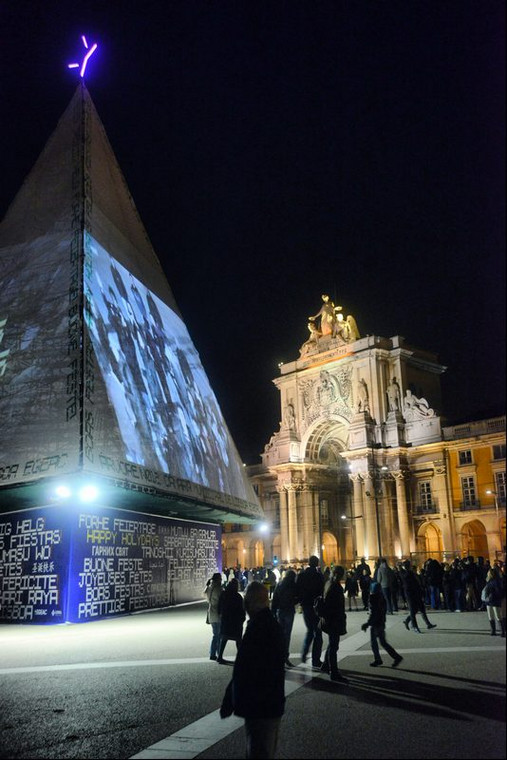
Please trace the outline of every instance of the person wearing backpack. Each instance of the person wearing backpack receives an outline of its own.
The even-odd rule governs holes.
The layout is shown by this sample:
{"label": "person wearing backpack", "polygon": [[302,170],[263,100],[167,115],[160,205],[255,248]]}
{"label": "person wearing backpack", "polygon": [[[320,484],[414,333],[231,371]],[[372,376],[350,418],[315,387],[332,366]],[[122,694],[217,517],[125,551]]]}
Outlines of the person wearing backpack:
{"label": "person wearing backpack", "polygon": [[346,619],[344,591],[341,584],[345,574],[345,569],[338,565],[333,570],[325,586],[321,605],[318,610],[321,616],[321,628],[328,636],[328,646],[325,653],[324,661],[321,667],[321,672],[329,674],[332,681],[337,681],[348,684],[348,679],[341,674],[338,669],[337,655],[340,641],[340,636],[346,634]]}
{"label": "person wearing backpack", "polygon": [[311,646],[312,668],[320,670],[322,664],[320,659],[322,650],[322,632],[319,627],[319,617],[314,610],[314,602],[316,598],[322,595],[324,587],[324,580],[319,568],[319,558],[313,554],[309,559],[309,566],[298,575],[296,583],[296,591],[301,604],[306,630],[301,658],[302,662],[306,662]]}

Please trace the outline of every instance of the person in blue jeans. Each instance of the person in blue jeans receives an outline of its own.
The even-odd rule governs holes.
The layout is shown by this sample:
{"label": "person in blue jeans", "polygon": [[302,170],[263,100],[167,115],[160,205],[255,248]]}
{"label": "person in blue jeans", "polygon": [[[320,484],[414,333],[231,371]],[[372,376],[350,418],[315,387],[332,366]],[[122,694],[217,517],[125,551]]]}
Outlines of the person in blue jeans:
{"label": "person in blue jeans", "polygon": [[383,664],[379,649],[379,642],[393,660],[392,667],[396,667],[401,662],[403,658],[387,641],[385,632],[386,618],[386,604],[384,596],[378,583],[373,583],[370,592],[370,613],[367,622],[360,626],[364,632],[370,627],[370,641],[372,650],[374,657],[374,661],[369,665],[376,667]]}
{"label": "person in blue jeans", "polygon": [[210,660],[217,660],[220,642],[220,627],[221,617],[218,609],[220,598],[223,592],[222,587],[222,574],[216,571],[208,582],[205,590],[205,594],[208,600],[207,621],[211,626],[212,630],[212,638],[210,644],[209,654]]}
{"label": "person in blue jeans", "polygon": [[319,567],[319,558],[313,554],[309,559],[309,566],[298,575],[296,583],[297,594],[302,606],[304,622],[306,627],[306,634],[304,639],[301,660],[305,664],[311,647],[312,667],[319,670],[322,664],[320,659],[322,650],[322,633],[319,627],[319,618],[314,610],[314,600],[323,594],[324,584],[324,579]]}
{"label": "person in blue jeans", "polygon": [[296,585],[296,574],[294,570],[288,569],[283,578],[275,587],[273,594],[271,606],[271,610],[283,630],[287,654],[285,664],[288,667],[293,667],[293,663],[290,660],[290,642],[295,614],[295,606],[298,601]]}

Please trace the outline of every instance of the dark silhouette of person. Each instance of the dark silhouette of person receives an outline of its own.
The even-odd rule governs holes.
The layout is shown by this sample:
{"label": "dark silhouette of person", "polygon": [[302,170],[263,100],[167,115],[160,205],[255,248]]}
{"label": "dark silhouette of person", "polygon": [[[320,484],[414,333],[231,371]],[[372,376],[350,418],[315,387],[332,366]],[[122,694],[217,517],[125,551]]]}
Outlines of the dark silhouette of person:
{"label": "dark silhouette of person", "polygon": [[406,559],[402,565],[402,579],[409,611],[408,617],[403,622],[408,631],[410,622],[412,629],[415,633],[421,633],[417,621],[416,614],[420,613],[428,629],[434,628],[437,626],[431,623],[427,616],[423,596],[423,590],[421,585],[411,567],[410,560]]}
{"label": "dark silhouette of person", "polygon": [[275,758],[280,722],[284,711],[285,701],[284,686],[285,676],[286,642],[281,628],[269,608],[269,592],[262,582],[253,581],[247,586],[244,602],[249,621],[235,661],[232,678],[226,690],[220,710],[220,717],[225,718],[234,713],[245,720],[246,750],[246,758]]}
{"label": "dark silhouette of person", "polygon": [[298,601],[298,597],[296,585],[296,574],[294,570],[288,569],[283,578],[275,587],[272,598],[271,609],[283,631],[286,643],[286,657],[285,664],[289,667],[293,667],[293,663],[289,660],[290,652],[290,641],[295,614],[295,606]]}
{"label": "dark silhouette of person", "polygon": [[306,630],[301,659],[305,664],[311,646],[312,667],[320,670],[322,664],[320,659],[322,650],[322,633],[319,627],[319,618],[314,610],[314,602],[317,597],[322,595],[324,587],[324,580],[319,568],[319,558],[313,554],[309,559],[309,566],[298,575],[296,583],[297,593],[301,603]]}
{"label": "dark silhouette of person", "polygon": [[243,624],[246,616],[242,597],[239,591],[239,582],[234,576],[229,582],[219,598],[218,605],[218,611],[220,615],[220,645],[217,662],[224,665],[227,661],[223,659],[223,654],[228,640],[235,641],[237,649],[239,649],[243,633]]}
{"label": "dark silhouette of person", "polygon": [[326,650],[323,663],[321,667],[321,671],[329,674],[332,681],[349,682],[339,671],[337,658],[340,636],[346,634],[346,619],[344,591],[341,582],[345,574],[345,569],[338,564],[333,570],[325,586],[322,613],[323,620],[322,629],[328,636],[328,646]]}
{"label": "dark silhouette of person", "polygon": [[364,632],[370,627],[370,641],[372,650],[374,657],[374,661],[369,665],[376,667],[383,664],[379,649],[379,642],[388,654],[392,657],[393,661],[392,666],[395,667],[402,661],[403,657],[387,642],[385,633],[387,604],[381,587],[378,582],[371,583],[369,601],[370,613],[368,619],[361,627]]}

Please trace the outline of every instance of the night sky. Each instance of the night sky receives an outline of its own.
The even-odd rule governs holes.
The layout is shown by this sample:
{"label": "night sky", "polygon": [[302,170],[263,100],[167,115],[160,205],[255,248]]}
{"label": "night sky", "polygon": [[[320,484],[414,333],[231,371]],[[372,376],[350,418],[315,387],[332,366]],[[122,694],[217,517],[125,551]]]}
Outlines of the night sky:
{"label": "night sky", "polygon": [[89,65],[86,82],[143,221],[160,260],[243,460],[254,464],[280,421],[279,396],[272,382],[280,361],[292,361],[308,336],[307,317],[319,310],[323,292],[355,317],[361,334],[403,335],[409,343],[436,353],[449,370],[443,375],[444,425],[504,413],[505,374],[504,163],[504,1],[496,0],[430,2],[218,0],[64,2],[11,0],[0,4],[1,45],[0,50],[0,218],[4,214],[73,95],[79,77],[65,65],[82,57],[81,33],[100,45]]}

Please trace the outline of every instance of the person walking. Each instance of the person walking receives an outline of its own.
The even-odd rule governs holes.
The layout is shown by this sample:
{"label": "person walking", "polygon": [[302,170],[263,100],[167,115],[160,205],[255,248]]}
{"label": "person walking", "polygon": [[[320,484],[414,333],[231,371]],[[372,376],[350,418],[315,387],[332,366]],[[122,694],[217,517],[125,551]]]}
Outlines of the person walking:
{"label": "person walking", "polygon": [[427,616],[423,598],[423,590],[417,577],[411,566],[410,560],[406,559],[402,564],[402,580],[409,610],[409,616],[403,621],[406,628],[410,631],[409,623],[411,623],[412,630],[416,633],[421,633],[417,621],[416,614],[420,613],[428,629],[436,628],[436,624],[432,624]]}
{"label": "person walking", "polygon": [[486,578],[486,584],[483,589],[482,594],[482,600],[486,605],[487,616],[490,623],[492,637],[496,635],[496,622],[500,623],[501,632],[501,636],[505,638],[505,620],[502,616],[501,608],[502,604],[502,598],[504,591],[504,586],[499,567],[493,566],[489,571]]}
{"label": "person walking", "polygon": [[437,560],[433,558],[429,558],[425,563],[426,569],[426,576],[429,592],[429,600],[431,607],[435,610],[439,610],[441,607],[441,598],[443,574],[443,565]]}
{"label": "person walking", "polygon": [[228,640],[234,640],[238,650],[242,638],[243,626],[245,619],[245,611],[243,603],[243,599],[239,591],[239,584],[237,579],[233,577],[228,583],[219,600],[218,609],[220,616],[220,646],[217,661],[220,664],[226,664],[227,661],[223,659],[224,651]]}
{"label": "person walking", "polygon": [[312,667],[320,670],[321,665],[322,639],[322,633],[319,627],[319,618],[314,610],[314,600],[323,594],[324,584],[323,577],[319,569],[319,558],[313,554],[309,559],[309,566],[302,571],[297,577],[296,586],[298,598],[300,599],[306,631],[302,651],[301,660],[305,664],[311,646]]}
{"label": "person walking", "polygon": [[345,569],[339,565],[334,567],[329,579],[326,583],[323,596],[321,629],[328,635],[328,646],[325,653],[324,661],[320,667],[321,672],[329,674],[331,680],[348,684],[348,679],[341,674],[338,669],[337,655],[339,647],[340,636],[346,634],[346,619],[344,591],[341,584],[345,574]]}
{"label": "person walking", "polygon": [[450,569],[450,578],[454,594],[454,612],[465,612],[465,591],[464,570],[462,562],[459,558],[455,558],[452,563]]}
{"label": "person walking", "polygon": [[246,758],[275,758],[280,722],[284,712],[285,700],[284,686],[285,676],[286,642],[281,628],[269,609],[269,591],[261,582],[253,581],[246,589],[244,602],[249,621],[234,664],[232,678],[226,690],[220,710],[220,716],[224,719],[234,713],[245,720],[246,750]]}
{"label": "person walking", "polygon": [[395,579],[393,570],[388,565],[386,558],[382,557],[380,560],[376,580],[380,585],[382,593],[385,599],[388,614],[393,614],[393,605],[392,590]]}
{"label": "person walking", "polygon": [[379,649],[379,642],[385,650],[393,659],[392,667],[397,667],[404,658],[386,641],[385,625],[386,627],[386,601],[382,590],[378,583],[372,583],[370,590],[370,613],[368,619],[361,627],[364,632],[370,627],[370,641],[372,650],[374,657],[374,661],[369,665],[376,667],[383,664]]}
{"label": "person walking", "polygon": [[361,594],[363,606],[363,610],[368,610],[369,604],[369,600],[370,586],[372,581],[370,573],[365,569],[363,569],[362,573],[359,577],[359,585],[361,590]]}
{"label": "person walking", "polygon": [[345,583],[345,592],[348,598],[348,611],[352,611],[352,600],[354,603],[354,608],[356,612],[358,609],[357,598],[359,591],[359,585],[354,572],[351,570],[347,572]]}
{"label": "person walking", "polygon": [[217,660],[220,642],[220,621],[219,604],[220,598],[223,592],[222,587],[222,574],[216,571],[208,582],[205,591],[208,602],[207,618],[206,622],[210,624],[212,629],[212,637],[210,645],[209,654],[210,660]]}
{"label": "person walking", "polygon": [[286,644],[286,654],[285,665],[288,667],[295,667],[290,660],[290,642],[295,614],[295,606],[298,601],[296,582],[296,574],[294,570],[290,569],[286,571],[283,579],[276,586],[273,595],[271,605],[271,610],[281,627],[283,631]]}

